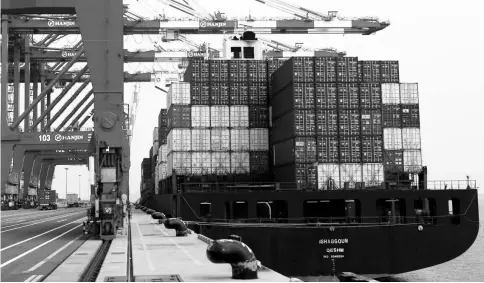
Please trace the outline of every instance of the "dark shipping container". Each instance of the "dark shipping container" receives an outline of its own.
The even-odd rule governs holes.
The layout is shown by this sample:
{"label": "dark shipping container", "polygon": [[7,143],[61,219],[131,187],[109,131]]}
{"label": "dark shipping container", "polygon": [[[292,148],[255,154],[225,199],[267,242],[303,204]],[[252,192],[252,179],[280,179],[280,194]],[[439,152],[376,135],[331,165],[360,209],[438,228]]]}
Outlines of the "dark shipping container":
{"label": "dark shipping container", "polygon": [[210,83],[210,104],[213,105],[229,105],[229,86],[228,82],[224,82],[226,83]]}
{"label": "dark shipping container", "polygon": [[268,81],[270,80],[270,76],[284,64],[286,60],[278,59],[272,59],[267,61],[268,63]]}
{"label": "dark shipping container", "polygon": [[250,173],[253,174],[265,174],[269,173],[269,153],[266,151],[263,151],[259,152],[251,152],[249,153],[250,163]]}
{"label": "dark shipping container", "polygon": [[360,163],[361,161],[361,143],[360,136],[340,136],[339,145],[340,143],[340,162],[343,163]]}
{"label": "dark shipping container", "polygon": [[333,57],[316,57],[315,60],[315,81],[318,82],[336,82],[336,72],[337,58]]}
{"label": "dark shipping container", "polygon": [[316,136],[316,123],[315,114],[314,110],[294,110],[276,120],[273,120],[272,132],[271,134],[273,142],[278,142],[290,138],[298,136]]}
{"label": "dark shipping container", "polygon": [[372,109],[381,109],[382,98],[381,85],[382,84],[374,83],[361,83],[360,86],[360,106],[361,108]]}
{"label": "dark shipping container", "polygon": [[209,80],[210,66],[209,61],[203,60],[191,60],[184,74],[184,81],[187,82],[208,82]]}
{"label": "dark shipping container", "polygon": [[282,116],[286,113],[294,109],[315,109],[315,94],[314,83],[294,83],[289,85],[278,93],[272,96],[273,115],[273,119],[276,119]]}
{"label": "dark shipping container", "polygon": [[375,82],[380,82],[381,80],[381,66],[380,61],[360,61],[358,62],[359,68],[359,72],[360,82],[370,83]]}
{"label": "dark shipping container", "polygon": [[337,136],[317,136],[317,161],[323,163],[339,163],[339,140]]}
{"label": "dark shipping container", "polygon": [[249,107],[249,127],[252,128],[268,128],[269,126],[269,107],[267,106],[256,105],[252,105],[250,106]]}
{"label": "dark shipping container", "polygon": [[338,135],[338,117],[337,110],[316,110],[316,116],[317,134],[321,136],[332,135]]}
{"label": "dark shipping container", "polygon": [[210,60],[210,81],[213,82],[228,82],[229,78],[229,61],[225,60]]}
{"label": "dark shipping container", "polygon": [[316,162],[316,150],[316,138],[312,137],[296,137],[273,145],[274,162],[274,166],[277,167],[284,166],[289,164],[302,163],[312,163]]}
{"label": "dark shipping container", "polygon": [[401,109],[402,113],[401,114],[402,127],[420,127],[419,109],[419,105],[417,104],[410,105],[408,104],[402,104]]}
{"label": "dark shipping container", "polygon": [[380,110],[374,110],[362,109],[361,112],[361,134],[364,135],[382,135],[383,130],[382,129],[382,115]]}
{"label": "dark shipping container", "polygon": [[190,87],[191,104],[194,105],[210,105],[210,90],[209,83],[207,82],[191,82]]}
{"label": "dark shipping container", "polygon": [[274,168],[274,172],[275,182],[282,182],[281,187],[285,185],[285,182],[287,186],[296,184],[298,190],[311,190],[316,189],[317,179],[317,168],[312,164],[293,164],[285,166],[282,167]]}
{"label": "dark shipping container", "polygon": [[401,106],[399,105],[390,105],[384,104],[382,109],[383,127],[401,127]]}
{"label": "dark shipping container", "polygon": [[267,67],[267,61],[265,60],[249,60],[248,63],[248,72],[249,82],[267,82],[268,78]]}
{"label": "dark shipping container", "polygon": [[229,63],[229,78],[230,82],[240,82],[247,83],[248,79],[248,66],[247,61],[243,60],[230,60]]}
{"label": "dark shipping container", "polygon": [[339,131],[339,135],[360,135],[361,133],[360,125],[361,121],[360,122],[361,117],[360,110],[345,110],[341,109],[339,110],[338,119]]}
{"label": "dark shipping container", "polygon": [[336,78],[337,82],[357,82],[358,80],[358,58],[356,57],[337,57],[336,74],[337,74]]}
{"label": "dark shipping container", "polygon": [[387,172],[402,172],[404,169],[403,150],[384,150],[383,152],[384,170]]}
{"label": "dark shipping container", "polygon": [[337,84],[333,83],[316,83],[315,86],[315,91],[316,109],[333,109],[337,108],[338,104],[337,103]]}
{"label": "dark shipping container", "polygon": [[187,105],[172,105],[168,111],[168,130],[171,130],[173,128],[189,128],[191,125],[191,106]]}
{"label": "dark shipping container", "polygon": [[37,192],[37,196],[38,204],[41,205],[47,205],[52,203],[56,203],[56,191],[54,190],[42,190],[38,189]]}
{"label": "dark shipping container", "polygon": [[343,109],[358,109],[359,107],[359,94],[358,96],[359,91],[358,84],[356,83],[338,83],[337,87],[338,99],[338,108]]}
{"label": "dark shipping container", "polygon": [[248,83],[246,82],[231,82],[229,85],[230,105],[248,105]]}
{"label": "dark shipping container", "polygon": [[248,88],[249,90],[249,104],[252,105],[268,105],[268,92],[267,83],[265,82],[261,82],[257,83],[250,83]]}
{"label": "dark shipping container", "polygon": [[380,61],[381,71],[381,82],[384,83],[399,83],[399,65],[398,61]]}
{"label": "dark shipping container", "polygon": [[294,82],[314,82],[314,57],[292,57],[285,62],[271,77],[272,87],[272,93],[277,93],[290,84]]}
{"label": "dark shipping container", "polygon": [[362,139],[362,162],[367,163],[379,163],[383,162],[383,145],[382,136],[363,136]]}

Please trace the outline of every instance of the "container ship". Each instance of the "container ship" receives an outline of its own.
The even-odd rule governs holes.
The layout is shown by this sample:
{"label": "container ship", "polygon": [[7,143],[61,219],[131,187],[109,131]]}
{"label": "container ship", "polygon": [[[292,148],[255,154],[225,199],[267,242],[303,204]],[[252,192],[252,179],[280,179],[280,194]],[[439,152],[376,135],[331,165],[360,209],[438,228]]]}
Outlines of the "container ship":
{"label": "container ship", "polygon": [[213,239],[236,235],[253,250],[262,264],[287,276],[314,276],[350,272],[377,276],[402,273],[437,265],[453,259],[464,253],[473,243],[478,233],[478,203],[475,182],[469,180],[432,182],[427,180],[427,167],[422,165],[418,89],[417,83],[401,83],[398,61],[365,61],[336,52],[316,52],[311,57],[266,58],[255,34],[248,32],[242,36],[224,39],[223,57],[215,60],[191,60],[182,81],[172,83],[167,94],[167,108],[160,111],[158,125],[153,134],[153,145],[147,158],[142,160],[141,204],[172,217],[181,217],[195,231]]}

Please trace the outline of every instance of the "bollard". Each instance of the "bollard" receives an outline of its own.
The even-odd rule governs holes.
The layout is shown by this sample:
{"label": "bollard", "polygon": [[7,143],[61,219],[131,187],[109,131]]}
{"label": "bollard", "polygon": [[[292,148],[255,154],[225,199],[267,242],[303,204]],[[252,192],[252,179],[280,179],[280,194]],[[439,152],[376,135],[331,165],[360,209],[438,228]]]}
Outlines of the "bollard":
{"label": "bollard", "polygon": [[213,263],[229,263],[232,268],[232,279],[258,279],[258,262],[252,250],[245,244],[239,241],[226,239],[213,241],[207,248],[207,258]]}
{"label": "bollard", "polygon": [[176,235],[177,237],[186,236],[188,235],[188,230],[185,224],[181,219],[175,218],[169,218],[164,221],[164,224],[165,228],[170,229],[175,229],[176,231]]}

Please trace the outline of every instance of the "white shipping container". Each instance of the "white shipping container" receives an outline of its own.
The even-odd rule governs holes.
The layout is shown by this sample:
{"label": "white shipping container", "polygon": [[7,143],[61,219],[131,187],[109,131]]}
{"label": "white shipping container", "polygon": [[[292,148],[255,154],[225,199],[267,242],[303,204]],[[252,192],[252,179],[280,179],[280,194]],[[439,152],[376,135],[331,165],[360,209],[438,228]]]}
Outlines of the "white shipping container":
{"label": "white shipping container", "polygon": [[192,129],[191,142],[192,142],[191,149],[191,150],[196,151],[209,151],[211,147],[211,141],[210,130],[208,129]]}
{"label": "white shipping container", "polygon": [[400,86],[400,99],[402,104],[418,104],[419,102],[418,88],[418,84],[416,83],[401,83]]}
{"label": "white shipping container", "polygon": [[320,164],[317,166],[318,182],[318,189],[321,190],[327,190],[336,189],[339,187],[340,181],[340,165],[338,164]]}
{"label": "white shipping container", "polygon": [[249,153],[247,152],[232,152],[230,157],[231,169],[231,173],[234,174],[248,174],[250,171],[250,164]]}
{"label": "white shipping container", "polygon": [[158,163],[165,162],[167,162],[167,154],[168,156],[167,144],[163,144],[159,147],[158,154]]}
{"label": "white shipping container", "polygon": [[265,128],[252,128],[249,130],[250,140],[250,150],[253,151],[268,151],[269,149],[269,129]]}
{"label": "white shipping container", "polygon": [[168,134],[167,140],[168,148],[168,153],[172,152],[173,151],[190,151],[191,149],[191,130],[189,129],[172,129]]}
{"label": "white shipping container", "polygon": [[170,108],[172,104],[179,105],[189,105],[191,101],[190,98],[190,83],[186,82],[175,82],[171,84],[167,94],[167,109],[169,109]]}
{"label": "white shipping container", "polygon": [[157,164],[155,168],[155,195],[158,195],[159,193],[159,179],[160,181],[159,172],[159,165]]}
{"label": "white shipping container", "polygon": [[358,182],[362,182],[362,166],[363,165],[354,163],[355,164],[349,163],[345,164],[341,164],[340,167],[340,188],[344,188],[345,181],[346,182],[348,182],[350,188],[355,188],[355,183]]}
{"label": "white shipping container", "polygon": [[365,182],[365,186],[380,186],[381,184],[384,180],[384,168],[382,163],[364,163],[363,166],[363,173],[362,178],[363,176],[363,182]]}
{"label": "white shipping container", "polygon": [[421,149],[421,145],[420,130],[419,128],[402,128],[402,136],[403,148],[404,150],[409,149]]}
{"label": "white shipping container", "polygon": [[398,150],[402,149],[402,129],[400,128],[384,128],[384,149],[389,150]]}
{"label": "white shipping container", "polygon": [[158,141],[155,141],[153,145],[153,149],[152,154],[153,154],[152,158],[153,157],[158,155],[158,150],[155,150],[159,148],[159,144]]}
{"label": "white shipping container", "polygon": [[230,149],[230,133],[229,129],[212,129],[211,132],[211,150],[214,151],[229,151]]}
{"label": "white shipping container", "polygon": [[230,127],[237,128],[248,128],[249,126],[249,110],[248,106],[230,106]]}
{"label": "white shipping container", "polygon": [[385,104],[400,104],[400,85],[397,83],[382,83],[382,103]]}
{"label": "white shipping container", "polygon": [[210,107],[208,106],[192,106],[191,109],[191,116],[192,122],[191,120],[192,127],[197,128],[206,128],[210,127]]}
{"label": "white shipping container", "polygon": [[211,122],[211,127],[220,127],[224,128],[229,127],[230,123],[230,115],[229,106],[211,106],[210,112]]}
{"label": "white shipping container", "polygon": [[249,149],[249,129],[231,129],[230,132],[231,144],[230,149],[233,151],[248,151]]}
{"label": "white shipping container", "polygon": [[192,155],[192,174],[195,175],[207,175],[211,173],[211,155],[213,155],[209,152],[193,152]]}
{"label": "white shipping container", "polygon": [[153,133],[153,143],[157,142],[158,140],[159,142],[158,137],[158,127],[155,127]]}
{"label": "white shipping container", "polygon": [[167,163],[160,163],[158,167],[158,172],[159,170],[158,175],[160,180],[165,180],[167,177]]}
{"label": "white shipping container", "polygon": [[421,151],[419,150],[405,150],[403,151],[403,155],[404,171],[407,172],[416,173],[420,171],[422,167],[422,160]]}
{"label": "white shipping container", "polygon": [[171,176],[174,170],[177,175],[191,175],[191,153],[189,152],[173,152],[168,155],[167,169],[168,171],[168,176]]}
{"label": "white shipping container", "polygon": [[230,153],[226,152],[212,152],[211,159],[212,174],[222,175],[226,175],[230,173]]}

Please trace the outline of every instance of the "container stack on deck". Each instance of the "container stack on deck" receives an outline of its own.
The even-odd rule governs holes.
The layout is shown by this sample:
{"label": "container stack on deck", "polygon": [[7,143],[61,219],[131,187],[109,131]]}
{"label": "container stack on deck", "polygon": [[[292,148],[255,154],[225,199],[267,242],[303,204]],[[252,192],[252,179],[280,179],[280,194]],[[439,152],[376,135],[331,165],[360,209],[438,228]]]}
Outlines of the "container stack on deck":
{"label": "container stack on deck", "polygon": [[158,177],[155,181],[158,185],[158,191],[155,190],[155,194],[159,194],[165,192],[163,187],[162,180],[166,179],[167,175],[167,144],[168,122],[168,114],[167,109],[161,109],[159,114],[158,121],[158,138],[160,145],[158,149],[158,155],[157,166]]}

